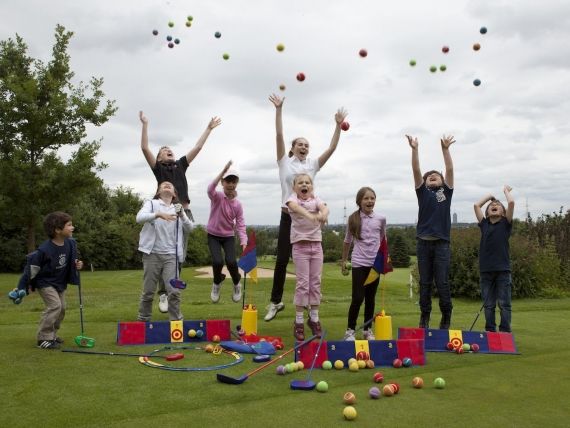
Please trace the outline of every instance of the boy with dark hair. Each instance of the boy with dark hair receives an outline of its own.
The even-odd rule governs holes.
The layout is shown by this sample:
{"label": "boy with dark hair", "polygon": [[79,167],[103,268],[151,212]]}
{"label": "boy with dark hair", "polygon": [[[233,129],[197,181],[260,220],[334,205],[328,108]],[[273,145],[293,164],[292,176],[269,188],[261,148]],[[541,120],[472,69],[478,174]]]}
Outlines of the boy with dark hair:
{"label": "boy with dark hair", "polygon": [[421,314],[419,324],[419,328],[429,328],[429,323],[432,306],[431,299],[433,284],[435,282],[439,297],[439,304],[442,316],[439,326],[440,329],[449,329],[451,321],[452,305],[450,287],[448,281],[450,258],[450,234],[451,224],[450,207],[454,189],[454,177],[453,164],[449,148],[455,141],[453,136],[443,136],[440,141],[445,167],[445,175],[433,170],[422,175],[420,167],[418,149],[418,139],[405,135],[412,150],[412,166],[415,188],[419,206],[416,235],[418,268],[420,277],[420,304]]}
{"label": "boy with dark hair", "polygon": [[63,341],[57,334],[65,315],[66,305],[64,295],[68,283],[79,285],[79,271],[83,266],[83,262],[79,261],[77,247],[72,235],[74,228],[70,214],[62,212],[54,212],[47,215],[44,220],[44,230],[50,239],[45,241],[32,253],[28,257],[28,262],[18,284],[17,293],[21,290],[26,292],[37,290],[45,304],[45,308],[40,319],[37,335],[37,347],[43,349],[58,349]]}

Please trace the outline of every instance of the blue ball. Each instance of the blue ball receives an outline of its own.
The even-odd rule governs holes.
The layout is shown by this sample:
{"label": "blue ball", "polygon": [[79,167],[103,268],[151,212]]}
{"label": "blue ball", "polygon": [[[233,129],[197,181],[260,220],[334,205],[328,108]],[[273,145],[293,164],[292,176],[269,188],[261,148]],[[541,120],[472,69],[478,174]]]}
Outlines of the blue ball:
{"label": "blue ball", "polygon": [[203,337],[204,333],[202,329],[201,331],[200,329],[196,331],[196,337],[200,338]]}
{"label": "blue ball", "polygon": [[481,80],[480,79],[476,79],[473,81],[473,85],[475,86],[479,86],[481,84]]}
{"label": "blue ball", "polygon": [[158,35],[159,31],[158,33],[158,30],[155,29],[155,31],[154,29],[152,33],[154,34],[152,35],[156,35],[154,36]]}
{"label": "blue ball", "polygon": [[215,32],[215,38],[221,38],[221,34],[218,30],[218,32]]}
{"label": "blue ball", "polygon": [[180,42],[180,39],[176,38],[175,40],[174,38],[174,43],[177,44],[181,43]]}
{"label": "blue ball", "polygon": [[166,37],[167,41],[170,41],[168,42],[172,41],[173,37],[172,39],[172,36],[169,35]]}
{"label": "blue ball", "polygon": [[483,27],[480,28],[480,33],[482,34],[486,34],[487,32],[487,28],[483,26]]}
{"label": "blue ball", "polygon": [[402,360],[402,362],[404,367],[408,367],[412,366],[412,359],[408,357],[407,357]]}

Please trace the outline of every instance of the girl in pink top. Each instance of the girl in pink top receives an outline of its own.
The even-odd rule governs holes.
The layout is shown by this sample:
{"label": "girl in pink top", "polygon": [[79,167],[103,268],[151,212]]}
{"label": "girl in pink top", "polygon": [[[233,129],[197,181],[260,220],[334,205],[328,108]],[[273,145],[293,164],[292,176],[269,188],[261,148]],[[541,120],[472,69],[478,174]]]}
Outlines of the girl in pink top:
{"label": "girl in pink top", "polygon": [[[220,289],[225,276],[222,272],[224,261],[222,257],[222,247],[225,255],[225,262],[233,282],[233,291],[232,300],[237,303],[241,298],[241,279],[236,260],[234,235],[237,230],[242,250],[247,246],[247,238],[242,205],[237,199],[236,189],[239,181],[239,174],[234,170],[230,170],[233,161],[229,161],[215,179],[208,187],[208,196],[211,201],[211,206],[209,220],[207,225],[208,239],[208,245],[212,258],[213,276],[214,276],[211,294],[212,302],[217,303],[220,298]],[[216,191],[216,186],[221,181],[223,192]]]}
{"label": "girl in pink top", "polygon": [[386,217],[374,212],[376,197],[374,190],[369,187],[363,187],[357,192],[356,201],[359,209],[350,215],[343,246],[342,263],[342,274],[349,275],[346,263],[350,247],[354,243],[352,255],[352,299],[348,314],[348,324],[345,336],[345,340],[355,341],[355,327],[361,305],[365,302],[364,319],[368,326],[364,331],[364,340],[375,340],[369,321],[374,317],[376,292],[379,284],[379,278],[365,286],[364,284],[374,263],[380,245],[386,233]]}
{"label": "girl in pink top", "polygon": [[311,177],[307,174],[298,174],[293,181],[293,193],[286,202],[292,221],[290,238],[292,245],[292,255],[296,270],[296,287],[294,297],[294,303],[296,307],[296,316],[294,324],[294,335],[297,341],[305,340],[304,329],[304,307],[310,306],[308,325],[311,329],[313,335],[321,336],[321,326],[318,313],[321,299],[321,275],[323,263],[323,257],[321,227],[327,220],[329,211],[325,203],[313,194],[313,183]]}

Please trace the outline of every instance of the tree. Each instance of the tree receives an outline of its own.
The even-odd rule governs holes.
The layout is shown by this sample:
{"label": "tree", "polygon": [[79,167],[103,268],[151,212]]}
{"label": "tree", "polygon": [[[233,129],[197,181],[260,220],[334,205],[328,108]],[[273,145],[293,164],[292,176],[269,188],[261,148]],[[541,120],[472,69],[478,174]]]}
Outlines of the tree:
{"label": "tree", "polygon": [[403,236],[399,234],[395,234],[393,239],[389,242],[390,258],[391,258],[393,267],[401,268],[400,267],[406,268],[410,266],[411,260],[409,253],[409,250],[407,242]]}
{"label": "tree", "polygon": [[[1,190],[0,201],[1,223],[8,225],[25,225],[28,252],[36,248],[36,228],[40,225],[42,215],[55,210],[68,210],[81,200],[83,191],[87,188],[103,184],[95,173],[103,168],[105,164],[96,164],[94,159],[100,146],[100,142],[83,142],[88,124],[99,126],[105,123],[116,111],[115,102],[111,100],[104,101],[103,79],[92,77],[89,84],[80,83],[74,86],[71,81],[74,75],[70,68],[70,57],[66,51],[73,33],[66,31],[63,26],[57,25],[55,31],[55,43],[52,50],[52,59],[47,64],[28,56],[27,46],[20,36],[0,42],[0,186]],[[57,150],[64,146],[79,146],[65,165],[57,155]]]}

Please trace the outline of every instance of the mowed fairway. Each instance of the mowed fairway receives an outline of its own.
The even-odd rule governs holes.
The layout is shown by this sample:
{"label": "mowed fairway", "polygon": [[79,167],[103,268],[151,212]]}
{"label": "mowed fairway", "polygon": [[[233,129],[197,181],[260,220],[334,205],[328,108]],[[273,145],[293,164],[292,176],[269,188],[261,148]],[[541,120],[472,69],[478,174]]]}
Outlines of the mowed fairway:
{"label": "mowed fairway", "polygon": [[[314,381],[326,380],[330,386],[328,392],[290,390],[290,380],[306,378],[307,370],[280,376],[274,374],[277,363],[252,376],[240,385],[221,384],[216,381],[215,371],[174,372],[145,367],[135,357],[86,355],[40,350],[34,347],[37,323],[44,304],[36,293],[26,297],[21,305],[15,305],[4,296],[16,283],[19,276],[4,274],[0,276],[0,342],[1,427],[158,427],[214,426],[331,427],[351,423],[343,420],[343,394],[349,390],[357,396],[357,419],[352,423],[361,426],[464,426],[547,427],[568,426],[570,384],[570,299],[550,300],[516,300],[513,304],[513,330],[520,355],[503,355],[428,353],[426,366],[397,369],[386,367],[356,372],[314,369],[312,377]],[[97,339],[93,351],[108,352],[147,353],[161,346],[118,347],[116,343],[118,321],[133,321],[136,317],[143,271],[82,272],[84,300],[85,335]],[[232,329],[241,321],[241,305],[232,303],[229,281],[223,286],[220,303],[212,304],[209,299],[211,279],[194,279],[194,269],[186,268],[181,276],[189,285],[183,292],[183,312],[186,319],[231,319]],[[321,320],[330,340],[340,340],[346,327],[346,316],[350,300],[350,277],[343,277],[338,266],[329,264],[324,269]],[[287,307],[269,324],[263,321],[271,287],[271,279],[261,279],[257,286],[247,281],[247,293],[259,308],[258,334],[282,336],[286,350],[293,346],[292,325],[294,314],[292,299],[294,279],[287,279],[284,301]],[[392,317],[394,336],[398,326],[416,326],[419,315],[416,296],[409,298],[408,269],[398,269],[386,277],[385,309]],[[77,288],[70,286],[67,293],[67,313],[60,334],[66,341],[64,348],[78,349],[72,339],[80,333]],[[452,328],[468,330],[481,306],[481,302],[455,299]],[[367,394],[375,371],[383,371],[385,381],[399,382],[401,389],[399,395],[372,400]],[[208,354],[199,350],[189,350],[177,364],[198,367],[230,363],[232,358]],[[220,372],[237,378],[258,367],[249,354],[244,354],[244,362]],[[413,389],[410,382],[414,376],[421,376],[425,383],[424,389]],[[442,390],[433,389],[433,379],[443,377],[448,385]],[[160,314],[155,301],[154,320],[167,320],[167,314]],[[432,326],[439,322],[439,310],[435,299]],[[483,330],[484,322],[482,314],[473,330]],[[376,310],[380,309],[381,295],[378,291]],[[259,265],[273,267],[269,261]],[[284,361],[293,361],[290,355]]]}

